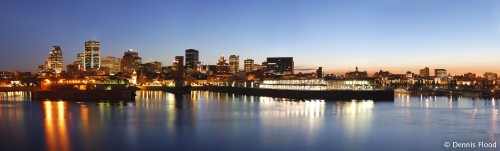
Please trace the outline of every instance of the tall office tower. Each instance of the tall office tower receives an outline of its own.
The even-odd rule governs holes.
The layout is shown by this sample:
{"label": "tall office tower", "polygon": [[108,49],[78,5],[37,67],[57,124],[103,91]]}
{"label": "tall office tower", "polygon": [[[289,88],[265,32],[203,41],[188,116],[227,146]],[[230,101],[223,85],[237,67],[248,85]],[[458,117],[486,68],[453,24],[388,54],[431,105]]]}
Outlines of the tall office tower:
{"label": "tall office tower", "polygon": [[100,43],[97,41],[89,41],[85,42],[85,56],[84,63],[85,63],[84,67],[84,71],[88,71],[97,70],[99,69],[101,64],[100,51]]}
{"label": "tall office tower", "polygon": [[267,69],[268,73],[276,75],[285,75],[294,74],[294,64],[293,57],[270,57],[268,58],[267,59]]}
{"label": "tall office tower", "polygon": [[101,67],[105,67],[109,69],[109,74],[115,74],[119,72],[121,72],[121,58],[120,58],[109,56],[108,57],[102,58],[102,63]]}
{"label": "tall office tower", "polygon": [[174,71],[177,71],[182,72],[184,68],[184,56],[175,56],[175,59],[172,66]]}
{"label": "tall office tower", "polygon": [[181,86],[182,84],[182,80],[184,77],[184,56],[175,56],[175,59],[173,63],[172,67],[174,71],[175,80],[176,82],[176,86]]}
{"label": "tall office tower", "polygon": [[246,73],[254,71],[254,60],[252,59],[247,59],[245,60],[244,61],[244,70]]}
{"label": "tall office tower", "polygon": [[189,49],[185,50],[185,63],[186,69],[194,71],[197,69],[197,66],[199,62],[199,51],[194,49]]}
{"label": "tall office tower", "polygon": [[216,73],[219,74],[225,74],[229,72],[229,65],[223,55],[222,55],[218,61],[217,65],[216,66]]}
{"label": "tall office tower", "polygon": [[237,55],[230,55],[229,60],[229,73],[236,74],[239,72],[239,56]]}
{"label": "tall office tower", "polygon": [[132,73],[135,71],[138,71],[139,65],[142,64],[142,59],[143,58],[139,57],[138,52],[131,50],[124,52],[124,56],[122,57],[121,64],[121,71],[127,73],[131,74]]}
{"label": "tall office tower", "polygon": [[447,71],[444,69],[435,69],[435,76],[441,78],[443,78],[447,76]]}
{"label": "tall office tower", "polygon": [[60,46],[53,46],[48,58],[48,68],[53,70],[57,73],[61,73],[63,69],[63,57],[62,52]]}
{"label": "tall office tower", "polygon": [[77,60],[74,62],[75,66],[76,64],[79,71],[84,71],[85,61],[85,53],[78,53],[77,56]]}
{"label": "tall office tower", "polygon": [[424,77],[429,77],[430,75],[430,69],[428,67],[424,67],[426,68],[420,69],[420,71],[419,76]]}

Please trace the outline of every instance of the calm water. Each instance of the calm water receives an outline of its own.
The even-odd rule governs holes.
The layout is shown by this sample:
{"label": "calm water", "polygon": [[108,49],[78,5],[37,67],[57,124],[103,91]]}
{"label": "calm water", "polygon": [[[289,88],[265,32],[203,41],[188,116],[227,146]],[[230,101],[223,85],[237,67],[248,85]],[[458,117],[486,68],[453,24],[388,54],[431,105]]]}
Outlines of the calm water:
{"label": "calm water", "polygon": [[[499,101],[492,99],[478,99],[462,97],[455,98],[445,97],[428,97],[397,95],[394,102],[352,101],[334,101],[314,100],[302,101],[252,96],[230,95],[222,93],[203,92],[194,92],[190,95],[178,96],[158,91],[138,91],[137,102],[68,102],[56,100],[50,101],[29,101],[28,93],[18,92],[0,92],[0,142],[0,150],[180,150],[348,150],[445,150],[443,142],[500,142],[500,134],[498,117]],[[475,150],[489,150],[483,148]]]}

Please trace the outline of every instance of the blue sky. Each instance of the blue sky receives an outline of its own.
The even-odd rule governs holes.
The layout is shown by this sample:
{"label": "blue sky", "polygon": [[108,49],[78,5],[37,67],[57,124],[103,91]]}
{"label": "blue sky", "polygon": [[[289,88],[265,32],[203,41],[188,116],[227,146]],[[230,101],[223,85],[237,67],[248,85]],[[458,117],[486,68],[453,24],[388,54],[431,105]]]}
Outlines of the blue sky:
{"label": "blue sky", "polygon": [[371,72],[382,69],[400,73],[409,70],[416,72],[426,66],[432,68],[446,68],[453,74],[462,74],[469,71],[478,73],[491,72],[500,72],[500,2],[492,0],[351,0],[347,1],[323,0],[302,1],[288,0],[229,0],[225,1],[213,0],[161,1],[108,0],[104,1],[94,0],[77,1],[57,0],[5,0],[0,7],[1,12],[0,37],[1,51],[6,54],[0,56],[0,70],[34,71],[38,65],[42,64],[53,45],[60,45],[63,52],[65,66],[76,59],[76,54],[83,51],[83,43],[91,39],[100,41],[102,56],[122,57],[124,51],[131,49],[137,50],[145,62],[148,58],[170,64],[176,55],[183,55],[185,49],[193,48],[200,50],[200,60],[205,63],[214,64],[220,55],[228,56],[232,54],[240,55],[241,62],[248,57],[258,62],[264,61],[266,57],[287,56],[294,57],[296,68],[315,68],[322,66],[327,72],[342,73],[352,70],[357,65],[363,70]]}

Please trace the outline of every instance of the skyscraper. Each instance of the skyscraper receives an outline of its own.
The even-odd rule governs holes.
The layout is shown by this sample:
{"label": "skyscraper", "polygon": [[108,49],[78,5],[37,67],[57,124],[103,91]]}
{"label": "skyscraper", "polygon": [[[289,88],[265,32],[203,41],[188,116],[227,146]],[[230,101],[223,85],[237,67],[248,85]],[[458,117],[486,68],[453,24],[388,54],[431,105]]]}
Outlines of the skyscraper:
{"label": "skyscraper", "polygon": [[276,75],[283,75],[294,74],[294,64],[293,57],[270,57],[268,58],[267,59],[267,69],[268,73]]}
{"label": "skyscraper", "polygon": [[53,70],[57,73],[61,73],[63,69],[63,59],[62,52],[60,46],[53,46],[48,58],[48,68]]}
{"label": "skyscraper", "polygon": [[443,78],[447,76],[447,71],[444,69],[435,69],[435,76],[441,78]]}
{"label": "skyscraper", "polygon": [[176,80],[176,86],[181,85],[182,81],[181,81],[184,77],[184,56],[175,56],[175,59],[172,66],[174,71],[174,75]]}
{"label": "skyscraper", "polygon": [[84,70],[87,71],[97,70],[99,69],[101,65],[100,50],[100,43],[97,41],[88,41],[86,42],[85,43],[85,49]]}
{"label": "skyscraper", "polygon": [[424,67],[426,68],[420,69],[420,71],[419,76],[424,77],[429,77],[430,75],[430,69],[428,67]]}
{"label": "skyscraper", "polygon": [[239,72],[239,56],[237,55],[230,55],[229,60],[229,73],[236,74]]}
{"label": "skyscraper", "polygon": [[248,72],[246,73],[254,71],[254,60],[252,59],[248,59],[244,60],[244,68],[245,72]]}
{"label": "skyscraper", "polygon": [[111,74],[115,74],[121,71],[121,58],[114,57],[110,56],[103,58],[102,59],[102,67],[105,67],[109,69],[109,73]]}
{"label": "skyscraper", "polygon": [[172,66],[174,71],[177,71],[182,72],[184,68],[183,69],[184,63],[184,56],[175,56],[175,59]]}
{"label": "skyscraper", "polygon": [[195,70],[196,70],[199,60],[199,51],[194,49],[187,49],[185,52],[185,63],[186,69],[194,71]]}
{"label": "skyscraper", "polygon": [[225,74],[229,72],[229,65],[223,55],[219,58],[217,65],[216,66],[216,73],[219,74]]}
{"label": "skyscraper", "polygon": [[122,72],[131,74],[132,73],[135,71],[137,71],[140,64],[142,64],[142,59],[143,58],[139,57],[138,52],[134,51],[130,49],[131,50],[129,50],[125,52],[124,51],[124,55],[121,61],[121,70]]}

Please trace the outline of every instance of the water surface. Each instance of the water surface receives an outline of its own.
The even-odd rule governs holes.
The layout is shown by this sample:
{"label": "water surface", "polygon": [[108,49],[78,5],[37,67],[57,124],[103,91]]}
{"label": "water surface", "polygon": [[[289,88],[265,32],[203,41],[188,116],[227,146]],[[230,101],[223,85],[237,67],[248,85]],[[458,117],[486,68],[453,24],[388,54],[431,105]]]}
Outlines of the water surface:
{"label": "water surface", "polygon": [[138,91],[137,101],[133,102],[112,102],[108,101],[92,102],[75,102],[59,100],[30,101],[29,92],[0,92],[0,146],[0,150],[212,150],[395,150],[445,150],[443,142],[496,142],[500,140],[498,125],[498,101],[491,98],[478,98],[435,96],[413,96],[398,94],[393,102],[381,102],[366,100],[295,100],[253,96],[236,95],[201,91],[196,91],[189,95],[179,96],[159,91]]}

